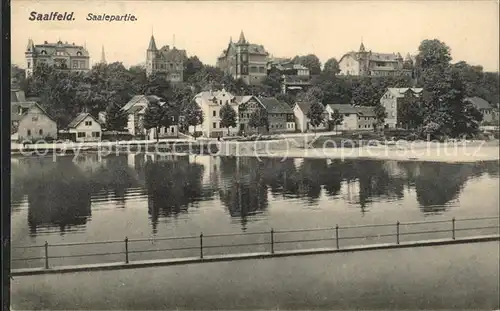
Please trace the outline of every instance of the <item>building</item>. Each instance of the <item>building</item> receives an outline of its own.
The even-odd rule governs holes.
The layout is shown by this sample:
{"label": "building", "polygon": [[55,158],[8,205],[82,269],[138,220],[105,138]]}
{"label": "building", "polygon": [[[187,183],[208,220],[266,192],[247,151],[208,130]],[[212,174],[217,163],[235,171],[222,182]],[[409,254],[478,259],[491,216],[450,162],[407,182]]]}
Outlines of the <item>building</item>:
{"label": "building", "polygon": [[[126,128],[127,132],[133,136],[140,136],[145,135],[150,140],[156,139],[156,129],[151,129],[148,131],[143,127],[144,114],[149,104],[153,101],[159,101],[161,105],[165,104],[160,97],[152,95],[148,96],[144,95],[136,95],[126,104],[121,108],[127,115],[127,126]],[[160,130],[159,137],[178,137],[178,115],[172,115],[172,125],[168,127],[161,127]]]}
{"label": "building", "polygon": [[373,130],[375,125],[377,122],[375,111],[373,107],[364,107],[341,104],[328,104],[325,108],[329,116],[328,120],[331,121],[333,113],[336,111],[343,116],[342,123],[336,126],[330,123],[330,130]]}
{"label": "building", "polygon": [[65,135],[63,136],[67,136],[72,140],[78,142],[95,142],[101,140],[102,132],[101,125],[90,113],[82,112],[77,115],[68,125],[66,130],[60,132]]}
{"label": "building", "polygon": [[19,90],[11,90],[11,141],[21,141],[28,140],[32,141],[43,140],[52,140],[57,139],[57,123],[39,104],[34,101],[27,101],[23,91]]}
{"label": "building", "polygon": [[[229,104],[235,111],[238,119],[238,108],[241,98],[237,99],[235,96],[223,89],[219,91],[214,91],[210,90],[201,92],[194,96],[194,100],[202,110],[204,118],[203,123],[195,127],[191,126],[188,131],[192,133],[197,132],[201,132],[202,136],[207,137],[217,137],[227,135],[228,129],[221,127],[220,110],[225,104]],[[229,128],[230,135],[236,135],[238,131],[237,127]]]}
{"label": "building", "polygon": [[171,82],[182,82],[183,78],[184,64],[187,59],[187,54],[185,50],[177,49],[174,45],[171,49],[167,44],[159,49],[157,48],[154,36],[152,35],[147,49],[146,62],[146,72],[148,76],[157,73],[165,74],[167,80]]}
{"label": "building", "polygon": [[312,84],[311,80],[310,71],[307,67],[299,64],[295,64],[289,60],[273,59],[268,64],[268,75],[275,74],[280,76],[281,88],[281,93],[285,94],[290,93],[297,93],[301,91],[306,91]]}
{"label": "building", "polygon": [[498,109],[492,106],[492,105],[482,98],[478,97],[469,97],[464,99],[464,102],[469,102],[481,112],[483,117],[482,124],[487,124],[491,123],[496,122],[498,123],[499,117]]}
{"label": "building", "polygon": [[298,102],[294,104],[293,110],[295,118],[296,128],[302,133],[310,131],[319,131],[328,129],[328,123],[329,115],[325,108],[324,113],[323,123],[316,127],[314,127],[310,124],[310,120],[307,116],[312,104],[309,102]]}
{"label": "building", "polygon": [[377,53],[370,51],[366,51],[362,42],[358,52],[352,51],[342,56],[339,62],[340,75],[363,76],[374,76],[372,77],[388,76],[403,75],[412,76],[413,61],[409,55],[404,60],[399,52],[390,54],[384,53]]}
{"label": "building", "polygon": [[268,53],[262,45],[252,44],[247,41],[242,30],[238,42],[234,43],[231,37],[227,48],[222,53],[218,58],[216,66],[224,72],[231,75],[235,79],[241,79],[246,83],[251,85],[260,84],[267,76]]}
{"label": "building", "polygon": [[[295,123],[293,110],[291,108],[288,104],[273,97],[243,96],[239,108],[239,130],[248,134],[257,133],[273,133],[296,132]],[[249,123],[251,116],[257,109],[266,109],[268,120],[268,128],[259,128],[259,129],[249,126]]]}
{"label": "building", "polygon": [[380,100],[381,105],[385,108],[386,115],[385,122],[385,127],[394,128],[402,126],[398,120],[398,106],[406,96],[411,96],[420,97],[423,90],[422,88],[388,88]]}
{"label": "building", "polygon": [[89,53],[84,46],[76,45],[73,43],[69,44],[66,42],[59,41],[55,43],[49,43],[46,41],[42,44],[36,44],[30,39],[29,39],[25,53],[26,63],[26,77],[32,74],[35,67],[40,64],[44,64],[55,67],[62,70],[75,71],[88,71],[90,67],[89,63],[90,59]]}

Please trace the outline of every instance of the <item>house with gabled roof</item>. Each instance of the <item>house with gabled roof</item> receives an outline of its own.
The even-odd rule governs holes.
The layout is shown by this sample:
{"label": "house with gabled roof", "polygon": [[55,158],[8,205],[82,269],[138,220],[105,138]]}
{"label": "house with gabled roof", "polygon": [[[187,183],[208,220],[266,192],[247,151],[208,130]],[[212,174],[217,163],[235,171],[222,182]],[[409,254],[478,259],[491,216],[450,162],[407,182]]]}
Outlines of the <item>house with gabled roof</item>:
{"label": "house with gabled roof", "polygon": [[359,106],[355,106],[346,104],[328,104],[325,108],[328,113],[328,119],[330,122],[333,118],[332,117],[336,110],[342,117],[342,123],[336,126],[332,125],[330,129],[343,130],[372,130],[377,122],[376,114],[374,108],[374,107]]}
{"label": "house with gabled roof", "polygon": [[57,139],[57,123],[36,101],[26,101],[24,92],[20,90],[11,90],[11,141],[20,141],[29,140],[33,142],[41,140]]}
{"label": "house with gabled roof", "polygon": [[303,133],[314,130],[315,131],[320,131],[328,129],[328,121],[329,115],[325,108],[324,111],[323,123],[316,127],[313,127],[310,122],[310,120],[307,116],[312,105],[311,102],[300,101],[296,102],[293,108],[293,112],[295,117],[296,129]]}
{"label": "house with gabled roof", "polygon": [[490,104],[489,102],[480,97],[474,96],[476,97],[469,97],[464,99],[464,102],[468,102],[471,103],[474,107],[480,111],[483,117],[482,124],[486,123],[486,124],[490,123],[494,121],[498,122],[499,118],[499,116],[498,109]]}
{"label": "house with gabled roof", "polygon": [[96,142],[101,140],[102,134],[102,130],[100,122],[89,113],[81,112],[71,121],[65,129],[60,131],[62,135],[67,137],[74,141],[79,142]]}
{"label": "house with gabled roof", "polygon": [[362,42],[358,51],[352,51],[345,54],[340,58],[339,63],[340,75],[363,76],[375,76],[373,77],[402,75],[411,76],[412,74],[413,61],[408,54],[404,60],[400,53],[379,53],[366,50],[364,45]]}
{"label": "house with gabled roof", "polygon": [[[239,130],[248,134],[257,132],[260,133],[278,133],[295,132],[295,123],[293,111],[288,104],[273,97],[244,96],[241,99],[239,107]],[[268,120],[268,128],[253,128],[248,124],[252,115],[257,109],[266,109]]]}
{"label": "house with gabled roof", "polygon": [[[152,140],[156,138],[156,130],[151,128],[148,132],[143,126],[144,115],[149,104],[153,101],[159,101],[161,106],[165,104],[162,98],[155,95],[136,95],[120,109],[127,114],[127,125],[126,129],[128,133],[134,136],[141,135],[147,136],[147,138]],[[172,124],[167,128],[162,126],[160,129],[159,137],[178,137],[178,115],[172,115]]]}
{"label": "house with gabled roof", "polygon": [[247,84],[252,85],[259,84],[267,77],[267,69],[269,54],[262,45],[254,44],[247,41],[242,30],[238,42],[233,42],[232,38],[230,38],[227,48],[223,50],[220,56],[218,57],[216,66],[224,72],[231,75],[235,79],[242,79]]}
{"label": "house with gabled roof", "polygon": [[[189,130],[191,133],[195,132],[201,132],[201,135],[205,137],[216,137],[225,135],[227,133],[227,129],[222,128],[220,124],[221,123],[220,112],[221,108],[226,104],[228,104],[235,110],[237,117],[237,123],[238,121],[238,107],[243,97],[239,97],[235,96],[223,88],[222,90],[216,91],[209,90],[200,92],[194,96],[194,100],[203,112],[204,119],[202,124],[195,127],[191,126]],[[228,129],[231,136],[238,133],[238,127]]]}
{"label": "house with gabled roof", "polygon": [[380,100],[381,105],[385,108],[386,115],[385,120],[385,127],[395,128],[401,125],[398,119],[398,105],[401,105],[405,97],[409,97],[411,96],[419,98],[421,97],[423,89],[421,88],[388,88]]}

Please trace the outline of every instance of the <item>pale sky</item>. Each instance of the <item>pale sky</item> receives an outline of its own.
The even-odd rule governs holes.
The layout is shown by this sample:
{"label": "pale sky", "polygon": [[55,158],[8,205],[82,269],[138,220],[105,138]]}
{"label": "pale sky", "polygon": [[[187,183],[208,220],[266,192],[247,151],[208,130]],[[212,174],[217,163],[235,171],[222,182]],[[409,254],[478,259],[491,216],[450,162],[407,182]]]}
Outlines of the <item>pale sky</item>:
{"label": "pale sky", "polygon": [[[101,56],[101,46],[104,45],[107,62],[121,61],[128,67],[145,61],[147,47],[153,29],[157,46],[172,45],[175,34],[175,47],[187,50],[188,56],[197,55],[203,63],[215,65],[216,59],[227,45],[231,36],[236,42],[242,29],[249,42],[263,45],[269,53],[277,57],[292,57],[296,55],[316,54],[323,64],[330,57],[340,58],[346,52],[358,49],[362,39],[367,50],[384,53],[400,52],[404,56],[408,53],[417,53],[419,43],[424,39],[438,39],[445,42],[452,50],[453,62],[464,60],[473,65],[481,65],[488,71],[499,71],[499,18],[497,1],[296,1],[243,1],[239,2],[211,1],[150,1],[37,1],[11,0],[12,41],[12,63],[25,67],[24,53],[29,37],[36,43],[64,41],[88,46],[92,64],[99,61]],[[29,15],[33,10],[39,13],[62,12],[74,12],[75,21],[28,21]],[[100,14],[134,14],[138,20],[134,22],[98,22],[86,21],[87,13]]]}

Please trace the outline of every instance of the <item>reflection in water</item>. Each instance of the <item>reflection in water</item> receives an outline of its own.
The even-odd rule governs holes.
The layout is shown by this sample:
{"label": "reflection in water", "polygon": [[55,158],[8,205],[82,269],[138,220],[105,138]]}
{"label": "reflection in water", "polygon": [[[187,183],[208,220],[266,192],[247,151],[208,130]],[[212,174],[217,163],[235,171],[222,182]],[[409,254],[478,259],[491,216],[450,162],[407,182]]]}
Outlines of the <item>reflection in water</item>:
{"label": "reflection in water", "polygon": [[193,207],[203,208],[212,202],[210,206],[223,207],[229,217],[239,223],[244,231],[249,221],[271,217],[267,212],[275,206],[286,206],[287,201],[301,202],[304,206],[320,206],[323,200],[333,199],[350,206],[355,205],[364,213],[368,212],[375,202],[402,202],[407,193],[415,193],[415,198],[423,214],[443,213],[460,197],[463,187],[472,177],[499,178],[498,162],[484,162],[473,164],[459,164],[358,160],[294,159],[259,159],[248,157],[175,156],[161,157],[148,154],[133,154],[121,156],[111,156],[99,159],[96,154],[83,154],[74,161],[72,157],[60,157],[54,162],[51,157],[43,158],[17,158],[12,161],[12,210],[17,213],[27,197],[29,231],[34,235],[39,228],[52,227],[64,232],[75,226],[83,228],[91,218],[91,209],[103,203],[111,204],[113,208],[125,208],[132,192],[139,201],[146,203],[151,226],[155,234],[160,219],[176,218],[179,214],[186,214]]}
{"label": "reflection in water", "polygon": [[38,227],[59,227],[61,234],[73,226],[85,225],[91,214],[91,189],[90,184],[78,166],[73,163],[70,158],[63,158],[55,163],[51,163],[45,159],[41,159],[37,162],[32,162],[28,165],[31,172],[25,182],[24,188],[28,197],[28,223],[30,230],[30,234],[36,234]]}
{"label": "reflection in water", "polygon": [[145,165],[145,169],[146,187],[148,195],[148,212],[151,218],[154,233],[156,233],[158,221],[159,217],[165,217],[176,216],[181,213],[186,213],[191,204],[201,200],[203,196],[201,181],[203,173],[203,166],[196,164],[189,164],[189,157],[179,157],[175,160],[163,161],[159,161],[156,157],[147,161]]}

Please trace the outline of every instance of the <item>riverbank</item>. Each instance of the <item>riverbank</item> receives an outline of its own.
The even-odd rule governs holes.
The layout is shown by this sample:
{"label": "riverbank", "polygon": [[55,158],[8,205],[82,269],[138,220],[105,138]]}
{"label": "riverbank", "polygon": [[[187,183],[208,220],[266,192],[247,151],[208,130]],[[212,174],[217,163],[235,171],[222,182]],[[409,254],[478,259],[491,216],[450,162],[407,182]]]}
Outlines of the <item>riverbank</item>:
{"label": "riverbank", "polygon": [[483,141],[471,142],[453,142],[449,143],[429,142],[399,142],[393,145],[378,145],[358,147],[351,147],[347,144],[339,147],[332,147],[327,144],[320,148],[311,148],[303,142],[292,139],[286,139],[286,140],[246,143],[224,143],[220,145],[220,155],[231,156],[250,156],[262,158],[317,158],[340,159],[353,159],[360,158],[386,160],[411,161],[446,162],[454,163],[461,162],[495,161],[500,159],[498,141],[482,142]]}
{"label": "riverbank", "polygon": [[155,152],[166,154],[194,154],[224,156],[239,156],[265,158],[290,158],[365,159],[394,160],[402,161],[461,162],[495,161],[500,159],[499,146],[498,140],[488,141],[436,142],[427,142],[423,141],[415,142],[400,141],[387,143],[381,142],[367,144],[369,143],[346,140],[339,144],[332,140],[325,140],[319,147],[314,137],[306,136],[281,139],[242,142],[234,141],[201,140],[192,141],[177,139],[172,139],[156,141],[129,141],[82,143],[67,142],[61,143],[28,145],[12,144],[10,153],[14,156],[33,156],[75,154],[82,152],[97,152],[103,157],[111,154],[128,153]]}

